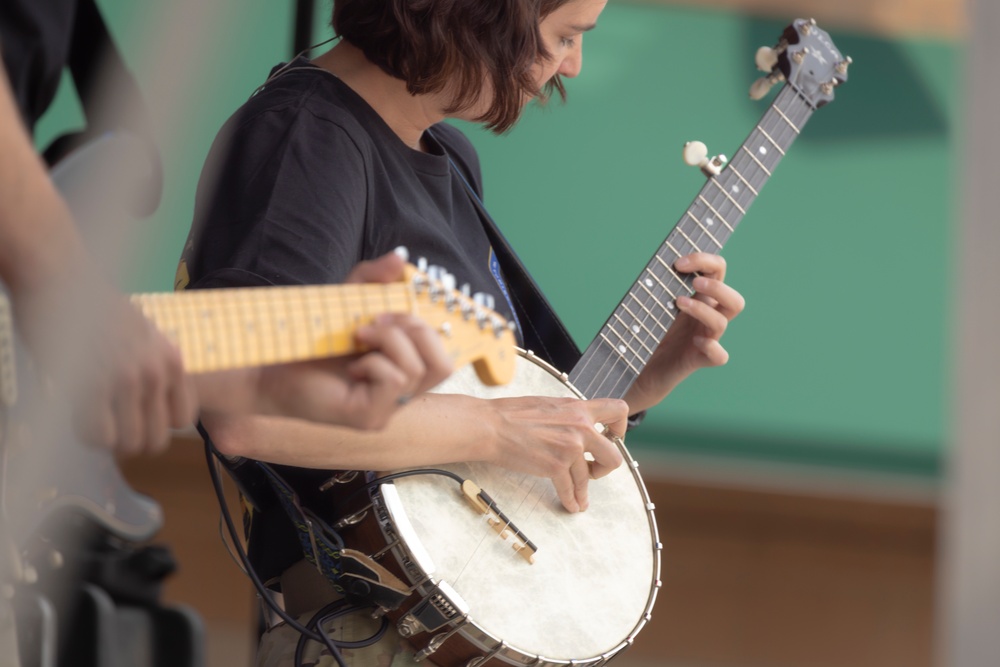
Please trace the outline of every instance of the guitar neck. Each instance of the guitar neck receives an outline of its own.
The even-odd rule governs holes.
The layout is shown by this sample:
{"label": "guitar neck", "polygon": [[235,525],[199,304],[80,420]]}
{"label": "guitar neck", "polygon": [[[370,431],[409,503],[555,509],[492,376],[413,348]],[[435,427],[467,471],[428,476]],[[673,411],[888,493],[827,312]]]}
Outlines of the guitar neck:
{"label": "guitar neck", "polygon": [[381,313],[413,313],[416,309],[413,288],[405,283],[391,283],[196,290],[172,293],[135,294],[131,299],[181,351],[186,371],[200,373],[245,367],[283,363],[350,354],[358,351],[354,335],[358,328],[370,323]]}
{"label": "guitar neck", "polygon": [[623,399],[678,315],[674,300],[679,296],[693,294],[692,282],[695,275],[675,273],[672,265],[679,257],[696,252],[719,253],[815,109],[792,85],[785,85],[732,160],[718,175],[710,178],[606,322],[569,375],[570,382],[588,398],[610,397]]}

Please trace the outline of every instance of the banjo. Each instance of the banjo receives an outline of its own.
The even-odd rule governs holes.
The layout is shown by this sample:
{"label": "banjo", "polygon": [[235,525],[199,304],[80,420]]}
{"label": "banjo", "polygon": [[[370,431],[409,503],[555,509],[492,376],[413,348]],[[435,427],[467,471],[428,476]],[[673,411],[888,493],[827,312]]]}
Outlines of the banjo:
{"label": "banjo", "polygon": [[[417,650],[416,660],[426,659],[443,667],[478,667],[485,664],[602,666],[629,646],[649,620],[660,585],[660,543],[652,504],[637,468],[621,439],[614,440],[626,464],[589,486],[590,508],[575,515],[564,511],[549,480],[478,463],[441,466],[456,478],[434,475],[396,476],[380,484],[378,475],[369,472],[371,509],[354,528],[360,550],[370,553],[408,585],[409,596],[398,609],[381,609]],[[460,370],[434,391],[465,394],[487,399],[524,396],[623,398],[676,318],[675,297],[693,294],[692,275],[679,274],[671,267],[679,257],[694,252],[719,252],[813,112],[833,99],[833,88],[846,81],[849,62],[813,20],[797,20],[786,28],[776,48],[760,48],[755,64],[767,74],[751,87],[751,98],[760,99],[778,82],[787,82],[731,161],[722,156],[708,157],[705,145],[695,141],[685,146],[685,161],[703,170],[708,180],[569,374],[559,371],[527,351],[520,351],[514,383],[485,388],[468,369]]]}

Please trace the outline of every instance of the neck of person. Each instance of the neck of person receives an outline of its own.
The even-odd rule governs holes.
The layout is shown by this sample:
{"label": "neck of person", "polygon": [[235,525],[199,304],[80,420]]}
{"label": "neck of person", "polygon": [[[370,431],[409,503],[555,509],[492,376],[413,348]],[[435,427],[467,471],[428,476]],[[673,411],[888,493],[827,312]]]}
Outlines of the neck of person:
{"label": "neck of person", "polygon": [[415,150],[427,152],[423,138],[425,130],[446,117],[441,110],[444,106],[432,95],[412,95],[407,91],[405,82],[389,75],[365,57],[362,51],[348,42],[341,40],[331,49],[313,60],[314,64],[333,73],[370,105],[407,146]]}

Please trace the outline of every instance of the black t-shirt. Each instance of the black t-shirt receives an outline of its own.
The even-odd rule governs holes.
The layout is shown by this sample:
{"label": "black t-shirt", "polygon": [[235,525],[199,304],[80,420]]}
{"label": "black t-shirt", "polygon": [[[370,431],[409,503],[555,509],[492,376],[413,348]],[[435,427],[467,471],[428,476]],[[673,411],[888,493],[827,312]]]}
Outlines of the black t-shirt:
{"label": "black t-shirt", "polygon": [[[341,282],[354,265],[406,245],[413,258],[422,257],[456,275],[457,285],[469,284],[472,292],[492,293],[497,311],[510,319],[510,308],[498,284],[499,269],[467,184],[481,193],[479,161],[471,144],[458,129],[446,124],[435,125],[426,136],[427,154],[407,147],[368,104],[335,76],[299,59],[243,105],[223,127],[209,155],[198,189],[194,224],[179,267],[177,286],[198,288],[272,284],[316,284]],[[250,556],[262,578],[272,578],[302,557],[298,540],[279,505],[253,515],[250,537]],[[321,506],[316,487],[331,473],[279,466],[280,471],[307,505]]]}
{"label": "black t-shirt", "polygon": [[58,89],[63,69],[68,59],[78,0],[1,0],[0,5],[0,44],[4,64],[18,105],[25,123],[31,129],[51,103]]}
{"label": "black t-shirt", "polygon": [[473,291],[493,294],[498,312],[510,316],[491,263],[491,248],[464,180],[481,193],[478,159],[470,143],[456,128],[440,123],[427,134],[428,154],[408,148],[365,101],[334,76],[300,59],[253,97],[225,124],[210,152],[198,190],[194,225],[183,257],[190,284],[197,287],[248,282],[264,284],[319,284],[340,282],[359,261],[383,255],[402,245],[432,265],[442,266]]}

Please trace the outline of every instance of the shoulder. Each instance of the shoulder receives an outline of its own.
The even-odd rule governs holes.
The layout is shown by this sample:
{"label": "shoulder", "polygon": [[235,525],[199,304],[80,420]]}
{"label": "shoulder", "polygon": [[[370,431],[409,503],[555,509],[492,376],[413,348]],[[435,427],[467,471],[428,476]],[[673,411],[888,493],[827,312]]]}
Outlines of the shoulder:
{"label": "shoulder", "polygon": [[316,67],[296,61],[281,74],[275,75],[235,112],[224,127],[221,136],[238,145],[279,148],[298,145],[311,152],[343,152],[345,148],[360,154],[367,153],[373,141],[370,131],[354,100],[345,93],[343,84],[333,76]]}

